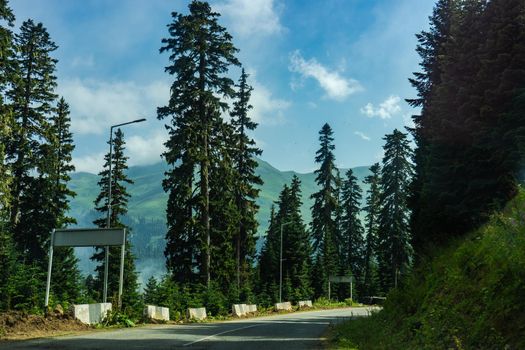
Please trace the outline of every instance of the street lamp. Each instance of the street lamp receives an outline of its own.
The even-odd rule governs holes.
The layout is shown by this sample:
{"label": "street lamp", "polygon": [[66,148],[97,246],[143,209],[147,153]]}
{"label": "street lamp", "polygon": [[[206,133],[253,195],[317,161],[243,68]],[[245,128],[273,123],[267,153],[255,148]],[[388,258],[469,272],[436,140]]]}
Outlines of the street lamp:
{"label": "street lamp", "polygon": [[283,250],[283,228],[284,226],[292,223],[292,221],[288,221],[290,222],[282,223],[281,222],[280,229],[280,272],[279,291],[279,303],[283,302],[282,301],[282,264],[283,260],[282,256]]}
{"label": "street lamp", "polygon": [[[112,150],[113,130],[114,128],[130,124],[142,122],[146,121],[145,117],[136,120],[115,125],[110,126],[110,135],[109,144],[110,148],[109,155],[109,167],[108,176],[109,180],[108,187],[107,215],[106,227],[110,229],[111,223],[111,214],[112,206],[111,208],[112,186]],[[103,302],[106,303],[107,301],[108,274],[109,256],[109,246],[105,246],[105,258],[104,277],[104,281]],[[120,285],[119,290],[119,305],[122,293],[122,285]],[[123,271],[121,268],[120,274],[123,275]],[[123,255],[125,251],[121,251],[121,255]]]}

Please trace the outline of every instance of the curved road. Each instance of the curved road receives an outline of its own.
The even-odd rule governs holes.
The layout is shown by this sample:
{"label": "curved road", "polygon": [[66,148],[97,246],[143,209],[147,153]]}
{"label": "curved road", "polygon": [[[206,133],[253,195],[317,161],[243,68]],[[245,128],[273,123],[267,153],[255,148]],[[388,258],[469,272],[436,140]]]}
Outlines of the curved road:
{"label": "curved road", "polygon": [[150,349],[246,349],[254,350],[259,349],[323,349],[323,336],[329,325],[343,321],[355,316],[364,316],[368,315],[370,308],[346,308],[342,309],[302,312],[264,317],[212,323],[201,323],[178,325],[154,325],[136,328],[129,328],[110,331],[92,332],[74,336],[66,336],[51,338],[36,339],[25,341],[0,343],[0,349],[55,349],[66,350],[89,349],[113,349],[117,350]]}

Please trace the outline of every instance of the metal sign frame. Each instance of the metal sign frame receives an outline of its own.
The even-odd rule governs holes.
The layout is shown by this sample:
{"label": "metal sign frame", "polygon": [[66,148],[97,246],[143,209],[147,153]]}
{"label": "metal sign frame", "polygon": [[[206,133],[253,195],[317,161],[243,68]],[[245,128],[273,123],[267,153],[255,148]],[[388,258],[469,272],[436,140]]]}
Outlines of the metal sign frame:
{"label": "metal sign frame", "polygon": [[[49,258],[45,300],[45,307],[47,308],[49,304],[50,285],[53,260],[53,247],[78,247],[101,246],[121,246],[121,257],[119,283],[118,306],[121,307],[122,300],[123,286],[124,261],[125,257],[126,233],[126,228],[82,228],[78,229],[52,229],[49,251]],[[104,282],[105,291],[107,288],[107,278]]]}
{"label": "metal sign frame", "polygon": [[350,283],[350,299],[354,300],[353,299],[353,291],[352,293],[353,286],[353,282],[352,284],[353,277],[352,275],[348,276],[333,276],[333,275],[328,277],[328,300],[330,300],[331,292],[331,283]]}

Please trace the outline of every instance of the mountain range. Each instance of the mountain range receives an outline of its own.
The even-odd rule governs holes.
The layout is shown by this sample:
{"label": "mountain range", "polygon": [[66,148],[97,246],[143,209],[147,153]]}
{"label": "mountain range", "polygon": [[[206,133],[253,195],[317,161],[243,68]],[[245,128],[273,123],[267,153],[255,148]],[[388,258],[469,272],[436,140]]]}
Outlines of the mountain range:
{"label": "mountain range", "polygon": [[[128,215],[123,221],[131,227],[130,237],[136,259],[137,268],[141,275],[141,281],[145,281],[151,274],[160,275],[164,272],[164,238],[166,231],[166,207],[167,195],[162,188],[164,173],[169,167],[164,161],[152,165],[142,166],[131,166],[126,173],[134,183],[126,187],[131,195],[128,205]],[[299,173],[292,171],[281,171],[261,159],[257,159],[258,165],[256,172],[265,183],[260,187],[260,193],[257,202],[260,208],[257,217],[259,224],[258,234],[260,239],[264,236],[268,225],[271,206],[278,198],[280,192],[285,184],[290,184],[292,178],[295,174],[301,180],[303,200],[301,211],[306,224],[310,221],[311,217],[310,209],[313,203],[310,196],[318,190],[314,173]],[[70,202],[71,208],[69,214],[76,219],[78,227],[93,227],[93,220],[100,216],[94,209],[94,201],[100,190],[97,184],[100,176],[85,172],[78,172],[71,175],[70,188],[77,194]],[[92,248],[79,248],[76,253],[80,260],[80,269],[85,274],[91,273],[93,267],[88,258],[92,253]],[[363,180],[370,172],[367,166],[352,168],[364,193],[369,188],[363,184]],[[341,177],[345,175],[347,169],[340,169]],[[264,240],[258,239],[258,249]]]}

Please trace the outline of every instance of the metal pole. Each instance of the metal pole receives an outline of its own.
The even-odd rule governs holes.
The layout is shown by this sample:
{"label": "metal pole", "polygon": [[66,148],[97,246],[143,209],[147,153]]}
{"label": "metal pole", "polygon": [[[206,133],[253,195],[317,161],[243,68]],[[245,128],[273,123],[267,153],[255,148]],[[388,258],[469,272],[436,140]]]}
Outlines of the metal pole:
{"label": "metal pole", "polygon": [[121,248],[121,256],[120,273],[119,284],[118,305],[119,309],[123,308],[122,307],[122,303],[123,285],[124,265],[125,254],[126,240],[126,229],[124,229],[124,241]]}
{"label": "metal pole", "polygon": [[[112,192],[112,145],[113,125],[110,129],[110,137],[109,142],[110,148],[108,164],[109,164],[108,173],[108,192],[107,213],[107,217],[106,228],[110,229],[111,225],[111,214],[112,206],[111,208]],[[103,303],[107,303],[108,281],[109,254],[109,246],[106,246],[105,249],[104,277],[103,302]]]}
{"label": "metal pole", "polygon": [[283,256],[282,258],[283,252],[283,226],[287,225],[292,223],[292,221],[288,221],[290,222],[282,223],[281,222],[280,231],[280,273],[279,292],[279,301],[281,304],[282,300],[282,266]]}
{"label": "metal pole", "polygon": [[331,293],[330,286],[331,288],[330,281],[328,281],[328,282],[328,302],[330,302]]}
{"label": "metal pole", "polygon": [[[107,215],[107,220],[106,227],[111,229],[111,217],[112,207],[111,203],[112,197],[112,142],[113,130],[115,127],[119,127],[125,125],[142,122],[147,120],[144,118],[139,119],[111,126],[110,129],[110,138],[109,142],[110,146],[109,158],[108,181],[109,179],[108,188],[108,192]],[[103,299],[104,304],[107,302],[108,282],[109,252],[109,246],[105,246],[105,251],[104,284]]]}
{"label": "metal pole", "polygon": [[283,238],[283,228],[284,224],[282,223],[281,222],[280,233],[280,273],[279,292],[279,303],[283,302],[282,301],[282,256]]}
{"label": "metal pole", "polygon": [[49,254],[48,271],[46,286],[45,305],[46,309],[48,307],[49,303],[50,288],[51,278],[52,267],[53,257],[53,252],[54,238],[55,230],[54,228],[51,234],[51,238],[49,250]]}
{"label": "metal pole", "polygon": [[352,282],[353,278],[351,275],[350,280],[350,298],[352,301],[353,303],[353,296],[352,289],[353,285]]}

